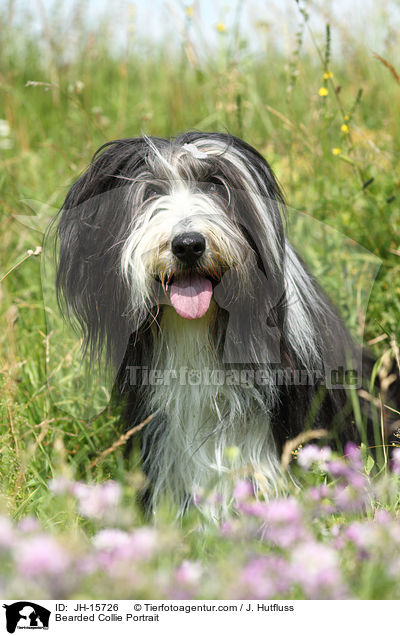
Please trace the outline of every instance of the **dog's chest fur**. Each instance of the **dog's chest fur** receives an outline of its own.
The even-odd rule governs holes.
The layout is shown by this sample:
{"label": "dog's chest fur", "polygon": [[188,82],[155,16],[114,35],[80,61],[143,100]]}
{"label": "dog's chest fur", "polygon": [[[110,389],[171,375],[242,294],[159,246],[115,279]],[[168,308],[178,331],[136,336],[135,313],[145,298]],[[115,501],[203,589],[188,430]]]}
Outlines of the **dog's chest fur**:
{"label": "dog's chest fur", "polygon": [[147,469],[153,485],[155,499],[163,493],[178,493],[182,503],[189,497],[212,488],[216,490],[220,508],[228,507],[232,486],[232,467],[238,476],[257,474],[258,487],[267,490],[276,489],[279,472],[279,464],[270,425],[270,414],[258,391],[250,384],[237,382],[238,377],[225,370],[217,358],[215,343],[210,342],[210,325],[216,316],[213,304],[204,317],[196,320],[184,320],[170,307],[165,307],[161,321],[158,343],[154,348],[153,370],[157,370],[156,379],[148,389],[147,402],[151,413],[157,413],[157,442],[154,446],[151,441],[151,426],[145,436],[145,443],[151,447]]}

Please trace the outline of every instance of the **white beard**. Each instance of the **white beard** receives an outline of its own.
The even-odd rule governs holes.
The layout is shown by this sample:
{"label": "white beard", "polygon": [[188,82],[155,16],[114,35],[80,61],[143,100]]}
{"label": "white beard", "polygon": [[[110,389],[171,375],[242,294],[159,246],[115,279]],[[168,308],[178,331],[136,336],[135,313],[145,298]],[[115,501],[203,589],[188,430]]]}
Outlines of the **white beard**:
{"label": "white beard", "polygon": [[[152,370],[177,370],[177,378],[169,373],[167,382],[148,387],[147,403],[150,412],[159,415],[164,427],[154,444],[144,436],[151,460],[147,469],[153,488],[153,505],[164,494],[180,502],[182,512],[191,496],[196,501],[200,493],[200,506],[208,516],[218,518],[226,514],[231,503],[235,478],[247,476],[253,480],[256,492],[262,492],[263,496],[276,495],[282,481],[279,460],[270,425],[269,409],[254,386],[231,386],[226,381],[221,383],[212,372],[219,369],[226,379],[222,365],[218,363],[215,344],[209,340],[210,325],[215,318],[216,309],[214,301],[203,318],[192,320],[181,318],[172,307],[165,307],[161,321],[161,336],[154,349],[155,353],[151,366]],[[212,488],[213,502],[201,503],[202,498]],[[236,447],[240,451],[228,452],[230,447]],[[208,380],[204,378],[209,369]]]}

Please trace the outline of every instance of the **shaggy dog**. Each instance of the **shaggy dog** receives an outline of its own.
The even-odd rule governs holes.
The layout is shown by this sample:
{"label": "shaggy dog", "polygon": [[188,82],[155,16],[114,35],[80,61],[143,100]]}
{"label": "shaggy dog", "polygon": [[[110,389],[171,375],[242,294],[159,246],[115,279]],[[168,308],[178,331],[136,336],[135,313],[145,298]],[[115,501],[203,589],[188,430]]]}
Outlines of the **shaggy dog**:
{"label": "shaggy dog", "polygon": [[373,362],[352,340],[344,324],[286,238],[283,194],[268,163],[256,150],[242,140],[226,134],[189,132],[173,139],[141,137],[113,141],[100,148],[89,167],[69,191],[61,211],[58,228],[59,254],[57,285],[59,296],[72,320],[77,320],[84,336],[85,350],[93,361],[105,350],[108,361],[118,372],[118,396],[126,405],[126,428],[130,428],[152,415],[142,432],[141,449],[144,469],[150,481],[153,506],[161,495],[170,495],[183,511],[189,500],[205,489],[215,486],[221,507],[227,508],[231,496],[230,469],[248,473],[265,494],[277,493],[281,480],[280,455],[284,442],[308,428],[329,428],[332,444],[373,439],[374,418],[367,414],[363,431],[355,424],[349,395],[370,378]]}

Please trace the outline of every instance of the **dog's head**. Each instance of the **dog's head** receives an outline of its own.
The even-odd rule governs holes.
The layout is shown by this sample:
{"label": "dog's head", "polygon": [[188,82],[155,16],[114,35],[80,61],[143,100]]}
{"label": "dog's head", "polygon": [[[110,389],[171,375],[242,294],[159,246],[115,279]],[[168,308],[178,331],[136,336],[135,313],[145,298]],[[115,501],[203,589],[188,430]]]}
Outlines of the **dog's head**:
{"label": "dog's head", "polygon": [[[70,190],[63,205],[58,229],[60,256],[57,282],[59,291],[82,327],[87,344],[92,351],[100,350],[106,341],[110,352],[120,358],[128,337],[151,317],[155,318],[163,304],[170,304],[183,319],[194,320],[206,314],[214,297],[217,306],[228,311],[235,307],[237,329],[254,334],[266,325],[279,326],[284,322],[284,259],[285,245],[282,216],[282,194],[270,167],[256,150],[238,138],[218,133],[187,133],[174,139],[138,138],[117,140],[100,148],[88,169]],[[260,321],[260,310],[265,320]]]}

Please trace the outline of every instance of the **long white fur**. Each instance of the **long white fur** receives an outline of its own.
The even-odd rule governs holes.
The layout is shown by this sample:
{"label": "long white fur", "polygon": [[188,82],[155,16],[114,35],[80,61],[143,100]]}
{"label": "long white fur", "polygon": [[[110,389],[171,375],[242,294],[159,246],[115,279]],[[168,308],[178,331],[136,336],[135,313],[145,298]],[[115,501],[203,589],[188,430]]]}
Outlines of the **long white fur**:
{"label": "long white fur", "polygon": [[[216,498],[205,506],[207,514],[217,517],[226,514],[232,499],[232,470],[239,476],[245,475],[253,479],[255,488],[266,496],[277,495],[282,478],[279,461],[270,427],[269,415],[272,404],[263,403],[257,390],[251,386],[246,387],[230,386],[225,382],[221,385],[211,382],[190,383],[193,373],[203,379],[205,370],[220,369],[209,336],[209,331],[215,309],[211,306],[204,318],[193,321],[182,318],[171,308],[165,308],[161,323],[161,335],[151,368],[183,371],[182,376],[170,379],[164,384],[148,387],[148,402],[150,412],[158,414],[167,423],[150,454],[149,477],[153,487],[153,504],[164,494],[180,501],[183,510],[188,494],[197,497],[212,487]],[[234,460],[229,459],[229,447],[236,447],[240,450]]]}
{"label": "long white fur", "polygon": [[[270,403],[262,403],[258,392],[254,388],[240,389],[236,386],[182,385],[178,380],[148,388],[148,411],[157,413],[168,423],[151,452],[150,479],[153,485],[155,502],[162,494],[169,493],[176,499],[194,495],[200,490],[215,486],[220,496],[220,511],[228,508],[231,495],[230,464],[225,453],[230,446],[237,446],[241,452],[234,463],[234,469],[245,469],[255,475],[264,492],[275,493],[280,480],[279,462],[269,422],[274,395],[272,390]],[[279,263],[278,242],[274,226],[266,208],[269,194],[262,178],[252,174],[239,150],[226,147],[214,139],[201,138],[194,143],[163,154],[149,141],[148,163],[151,170],[161,169],[169,186],[166,193],[140,206],[134,198],[130,204],[135,208],[130,235],[124,245],[121,262],[122,273],[130,285],[132,318],[138,328],[154,304],[170,304],[168,298],[154,297],[154,276],[168,276],[178,266],[171,252],[171,238],[182,230],[202,232],[206,239],[206,251],[203,259],[213,261],[216,254],[228,267],[237,269],[245,282],[251,275],[253,263],[248,257],[250,249],[243,235],[225,213],[222,203],[216,204],[215,199],[192,189],[187,180],[181,181],[182,167],[190,154],[197,160],[221,154],[239,170],[264,231],[263,240],[267,240],[272,263]],[[171,306],[163,309],[159,339],[154,349],[154,358],[150,363],[153,369],[180,369],[185,367],[201,372],[204,368],[217,369],[219,364],[209,337],[214,312],[213,303],[203,318],[194,321],[181,318]],[[320,301],[312,291],[309,276],[291,248],[287,245],[285,275],[289,300],[287,329],[291,343],[305,365],[311,368],[318,358],[312,322],[306,306]],[[147,171],[142,177],[144,187],[149,178]],[[132,190],[138,198],[141,192],[136,185]],[[265,196],[259,194],[260,189],[264,188]]]}

